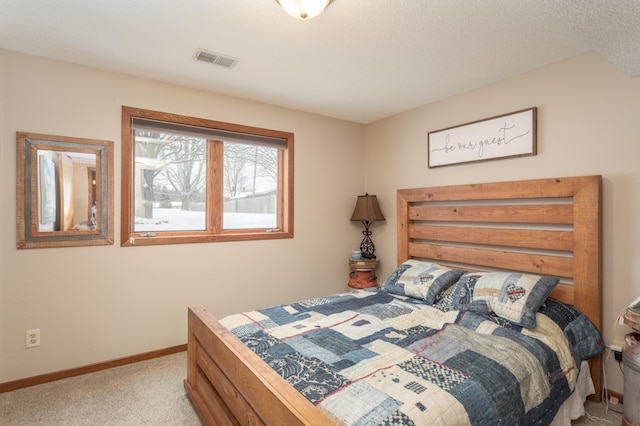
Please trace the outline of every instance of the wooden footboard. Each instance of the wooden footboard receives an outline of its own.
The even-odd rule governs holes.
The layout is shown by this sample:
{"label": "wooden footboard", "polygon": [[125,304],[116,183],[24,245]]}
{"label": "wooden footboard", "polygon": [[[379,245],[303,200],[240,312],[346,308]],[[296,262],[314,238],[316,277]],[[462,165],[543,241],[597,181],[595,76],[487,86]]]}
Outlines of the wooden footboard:
{"label": "wooden footboard", "polygon": [[245,346],[229,331],[225,328],[203,306],[191,306],[188,310],[188,369],[185,390],[204,425],[323,425],[332,423],[323,413],[262,361],[258,356]]}

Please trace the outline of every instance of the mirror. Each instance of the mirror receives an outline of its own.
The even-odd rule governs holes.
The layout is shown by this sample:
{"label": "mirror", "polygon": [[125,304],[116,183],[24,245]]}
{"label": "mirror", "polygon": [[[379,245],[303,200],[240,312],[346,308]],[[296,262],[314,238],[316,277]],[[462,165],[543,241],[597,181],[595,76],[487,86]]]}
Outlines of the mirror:
{"label": "mirror", "polygon": [[17,132],[16,147],[17,189],[17,249],[100,245],[113,245],[113,142],[21,132]]}

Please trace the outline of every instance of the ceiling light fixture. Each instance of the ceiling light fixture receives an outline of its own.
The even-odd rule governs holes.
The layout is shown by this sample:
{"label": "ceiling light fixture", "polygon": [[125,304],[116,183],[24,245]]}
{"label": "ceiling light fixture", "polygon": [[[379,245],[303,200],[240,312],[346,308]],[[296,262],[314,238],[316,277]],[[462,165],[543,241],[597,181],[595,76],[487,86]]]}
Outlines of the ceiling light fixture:
{"label": "ceiling light fixture", "polygon": [[306,20],[311,19],[317,16],[327,7],[331,4],[333,0],[276,0],[285,11],[286,13],[295,18],[301,20]]}

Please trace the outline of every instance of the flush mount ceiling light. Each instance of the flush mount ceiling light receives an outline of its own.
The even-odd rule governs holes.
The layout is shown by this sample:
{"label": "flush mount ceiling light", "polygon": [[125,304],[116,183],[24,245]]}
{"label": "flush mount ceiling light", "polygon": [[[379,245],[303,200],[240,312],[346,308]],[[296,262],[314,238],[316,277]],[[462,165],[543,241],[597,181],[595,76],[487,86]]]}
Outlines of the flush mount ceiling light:
{"label": "flush mount ceiling light", "polygon": [[320,14],[323,10],[331,4],[333,0],[276,0],[285,11],[286,13],[295,18],[301,20],[307,20],[315,17]]}

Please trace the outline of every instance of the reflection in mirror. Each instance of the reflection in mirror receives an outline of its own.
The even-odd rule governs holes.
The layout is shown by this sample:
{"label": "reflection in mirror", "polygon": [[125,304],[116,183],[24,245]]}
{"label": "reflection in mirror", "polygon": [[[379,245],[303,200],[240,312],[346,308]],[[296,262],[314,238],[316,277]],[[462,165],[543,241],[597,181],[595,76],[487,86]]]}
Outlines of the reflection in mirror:
{"label": "reflection in mirror", "polygon": [[17,132],[17,248],[55,247],[113,244],[113,142]]}
{"label": "reflection in mirror", "polygon": [[40,203],[40,208],[37,212],[38,216],[38,231],[98,230],[96,188],[96,154],[68,151],[37,150],[38,172],[39,179],[36,183],[38,190],[38,199]]}

